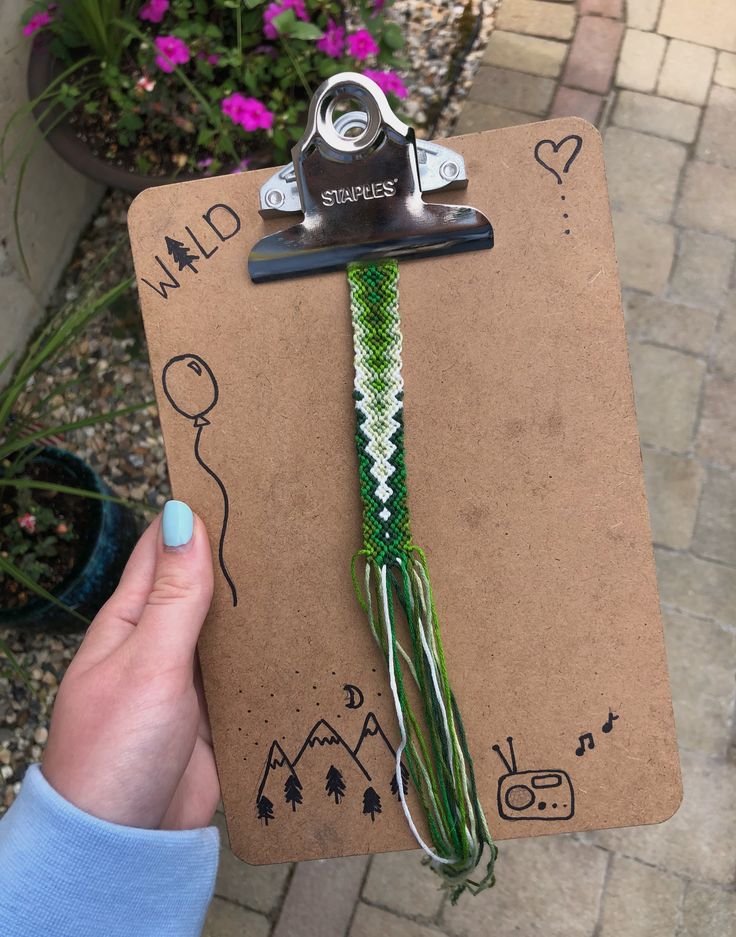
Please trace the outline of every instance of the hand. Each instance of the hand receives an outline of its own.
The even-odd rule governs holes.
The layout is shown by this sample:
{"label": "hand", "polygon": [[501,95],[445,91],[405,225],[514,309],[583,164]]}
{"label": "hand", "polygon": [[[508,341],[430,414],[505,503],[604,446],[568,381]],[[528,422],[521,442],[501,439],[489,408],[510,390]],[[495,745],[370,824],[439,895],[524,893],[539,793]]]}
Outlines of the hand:
{"label": "hand", "polygon": [[143,534],[127,565],[117,590],[95,618],[62,682],[55,705],[48,744],[42,768],[45,778],[58,793],[82,810],[104,820],[128,826],[156,829],[188,829],[208,825],[218,802],[219,790],[208,721],[195,654],[198,636],[211,601],[213,581],[211,552],[203,523],[181,502],[168,502],[163,513]]}

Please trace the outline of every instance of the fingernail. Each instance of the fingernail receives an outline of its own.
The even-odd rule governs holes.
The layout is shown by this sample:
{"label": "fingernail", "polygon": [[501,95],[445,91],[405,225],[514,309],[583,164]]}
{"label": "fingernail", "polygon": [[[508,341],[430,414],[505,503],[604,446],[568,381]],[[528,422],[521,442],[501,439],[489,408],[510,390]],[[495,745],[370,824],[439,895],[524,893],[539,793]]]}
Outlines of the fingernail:
{"label": "fingernail", "polygon": [[173,548],[184,546],[191,540],[193,532],[193,514],[188,505],[183,502],[175,500],[169,500],[164,507],[162,521],[162,528],[164,547]]}

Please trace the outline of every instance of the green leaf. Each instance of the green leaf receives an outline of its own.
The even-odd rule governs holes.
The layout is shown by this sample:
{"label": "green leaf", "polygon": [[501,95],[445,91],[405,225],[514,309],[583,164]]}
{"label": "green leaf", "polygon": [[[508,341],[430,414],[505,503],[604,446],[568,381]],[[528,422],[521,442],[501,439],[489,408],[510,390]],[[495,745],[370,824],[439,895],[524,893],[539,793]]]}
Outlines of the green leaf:
{"label": "green leaf", "polygon": [[296,22],[296,16],[292,8],[288,8],[284,12],[273,18],[272,24],[280,35],[291,36],[291,29]]}
{"label": "green leaf", "polygon": [[315,40],[321,38],[324,34],[315,24],[297,20],[291,28],[289,34],[290,38],[305,40]]}
{"label": "green leaf", "polygon": [[0,555],[0,571],[8,575],[40,597],[45,599],[70,614],[81,622],[86,625],[90,624],[89,620],[84,616],[64,603],[55,596],[46,590],[6,558]]}
{"label": "green leaf", "polygon": [[139,502],[113,496],[91,490],[77,488],[49,482],[43,482],[32,479],[16,479],[0,478],[0,487],[8,486],[21,490],[41,490],[83,497],[94,500],[105,501],[127,507],[134,510],[138,509],[158,513],[158,508],[152,506],[145,502]]}
{"label": "green leaf", "polygon": [[404,44],[404,37],[402,31],[398,25],[394,23],[387,23],[384,29],[382,38],[384,43],[390,48],[394,50],[400,49]]}
{"label": "green leaf", "polygon": [[249,9],[253,9],[264,4],[267,0],[245,0],[245,6]]}

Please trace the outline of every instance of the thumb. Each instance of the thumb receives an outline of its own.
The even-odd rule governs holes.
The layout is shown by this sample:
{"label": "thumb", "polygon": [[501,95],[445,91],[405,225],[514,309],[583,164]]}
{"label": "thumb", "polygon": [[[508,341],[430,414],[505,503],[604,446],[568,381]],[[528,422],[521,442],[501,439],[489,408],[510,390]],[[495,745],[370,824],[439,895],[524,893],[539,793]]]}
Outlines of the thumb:
{"label": "thumb", "polygon": [[156,552],[156,561],[152,584],[132,639],[145,646],[145,653],[152,655],[151,660],[166,661],[173,666],[191,663],[201,628],[211,603],[213,587],[212,557],[206,530],[203,523],[184,502],[172,500],[166,503],[162,516]]}

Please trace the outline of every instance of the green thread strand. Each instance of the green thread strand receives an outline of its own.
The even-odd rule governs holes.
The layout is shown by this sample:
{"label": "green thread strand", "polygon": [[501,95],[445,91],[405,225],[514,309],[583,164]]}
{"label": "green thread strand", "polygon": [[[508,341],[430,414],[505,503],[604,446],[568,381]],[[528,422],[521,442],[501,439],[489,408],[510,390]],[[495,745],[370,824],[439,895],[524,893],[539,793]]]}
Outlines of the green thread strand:
{"label": "green thread strand", "polygon": [[[402,346],[398,301],[398,265],[393,259],[369,264],[351,264],[348,268],[354,341],[356,430],[355,435],[363,516],[363,545],[351,561],[351,575],[357,598],[367,616],[371,630],[393,676],[397,714],[406,740],[403,754],[410,779],[426,819],[433,847],[426,846],[418,830],[413,832],[429,857],[429,864],[442,876],[454,902],[465,889],[475,893],[494,884],[497,852],[478,798],[474,770],[461,717],[449,680],[427,560],[423,551],[411,541],[404,445]],[[406,678],[413,680],[421,703],[423,726],[409,701]],[[408,634],[408,652],[397,636],[399,610]],[[484,870],[482,866],[484,850],[488,856]],[[362,580],[358,568],[364,562]]]}

